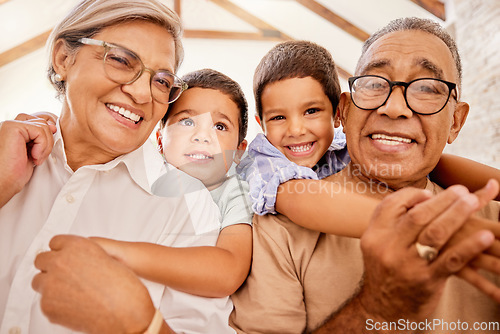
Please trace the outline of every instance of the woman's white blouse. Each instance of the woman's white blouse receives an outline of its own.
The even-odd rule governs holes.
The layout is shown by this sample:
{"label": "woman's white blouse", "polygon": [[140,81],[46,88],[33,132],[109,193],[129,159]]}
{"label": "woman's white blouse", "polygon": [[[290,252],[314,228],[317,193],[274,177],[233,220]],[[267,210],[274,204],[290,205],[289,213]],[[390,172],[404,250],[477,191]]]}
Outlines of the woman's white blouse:
{"label": "woman's white blouse", "polygon": [[[142,241],[177,247],[208,245],[215,245],[219,229],[219,213],[207,190],[203,189],[175,197],[161,197],[151,194],[150,186],[164,164],[149,141],[137,150],[103,165],[85,166],[74,172],[67,166],[62,137],[57,131],[53,150],[46,162],[36,168],[30,182],[0,210],[0,334],[6,334],[10,331],[21,333],[70,333],[70,330],[51,324],[40,311],[39,296],[31,287],[31,280],[37,271],[33,263],[38,251],[47,250],[50,239],[56,234],[74,234],[84,236],[98,236],[130,241]],[[235,333],[227,325],[232,306],[230,298],[204,298],[182,293],[148,281],[144,281],[156,306],[160,308],[169,325],[178,333]]]}

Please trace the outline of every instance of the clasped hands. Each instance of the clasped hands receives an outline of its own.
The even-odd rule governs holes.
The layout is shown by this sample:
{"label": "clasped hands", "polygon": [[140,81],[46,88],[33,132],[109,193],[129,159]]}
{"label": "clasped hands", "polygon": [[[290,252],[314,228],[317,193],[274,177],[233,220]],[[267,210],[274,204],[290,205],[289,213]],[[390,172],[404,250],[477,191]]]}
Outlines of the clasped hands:
{"label": "clasped hands", "polygon": [[477,269],[482,269],[500,276],[500,227],[498,223],[472,216],[498,194],[499,184],[492,179],[484,188],[472,194],[463,186],[454,186],[434,196],[429,191],[411,188],[401,190],[385,198],[377,208],[368,229],[360,239],[365,263],[365,274],[363,286],[360,293],[362,305],[368,313],[385,320],[393,320],[402,317],[420,319],[427,317],[435,310],[440,299],[446,280],[453,275],[457,275],[500,303],[500,288],[481,274]]}

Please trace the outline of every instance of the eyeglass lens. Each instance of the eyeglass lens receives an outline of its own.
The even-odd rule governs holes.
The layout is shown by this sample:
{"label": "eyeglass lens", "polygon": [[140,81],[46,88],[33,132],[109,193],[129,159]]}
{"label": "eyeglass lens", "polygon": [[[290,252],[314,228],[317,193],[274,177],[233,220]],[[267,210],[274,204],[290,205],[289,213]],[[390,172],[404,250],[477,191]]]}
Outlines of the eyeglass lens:
{"label": "eyeglass lens", "polygon": [[[105,71],[109,78],[114,81],[121,84],[129,84],[135,81],[142,74],[143,68],[142,61],[136,55],[125,49],[116,47],[112,47],[107,52],[104,59],[104,65]],[[151,91],[153,96],[158,102],[165,103],[169,103],[177,99],[182,92],[181,85],[176,78],[170,73],[166,71],[157,71],[151,80]]]}
{"label": "eyeglass lens", "polygon": [[[405,98],[410,109],[418,113],[425,114],[432,114],[441,110],[446,104],[450,95],[450,89],[445,83],[436,79],[418,79],[411,82],[406,89]],[[362,109],[377,109],[386,103],[392,91],[390,82],[380,77],[372,76],[358,77],[352,84],[352,97],[355,104]]]}

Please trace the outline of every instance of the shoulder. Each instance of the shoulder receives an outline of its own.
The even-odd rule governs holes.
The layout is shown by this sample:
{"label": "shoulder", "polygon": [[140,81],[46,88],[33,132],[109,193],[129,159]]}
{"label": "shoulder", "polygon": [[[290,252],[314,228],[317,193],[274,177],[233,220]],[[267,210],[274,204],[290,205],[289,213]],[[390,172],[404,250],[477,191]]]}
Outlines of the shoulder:
{"label": "shoulder", "polygon": [[258,239],[262,238],[270,240],[281,247],[288,248],[292,245],[303,247],[312,243],[315,244],[322,233],[304,228],[296,224],[287,217],[280,214],[267,214],[265,215],[254,215],[253,220],[253,232],[254,238]]}
{"label": "shoulder", "polygon": [[251,201],[249,195],[249,187],[248,183],[236,175],[233,175],[227,179],[221,187],[218,198],[217,200],[213,190],[211,193],[217,203],[218,202],[222,201],[225,203],[221,203],[229,209],[233,206],[238,206],[247,208],[251,214]]}
{"label": "shoulder", "polygon": [[231,176],[227,178],[227,179],[220,187],[224,194],[225,193],[230,193],[235,195],[233,196],[247,196],[249,188],[248,183],[236,174],[235,174]]}
{"label": "shoulder", "polygon": [[221,214],[222,224],[222,228],[228,227],[228,226],[242,223],[251,225],[253,213],[251,207],[251,202],[248,193],[248,184],[235,175],[233,175],[226,180],[220,187],[211,191],[211,194],[215,202],[218,206]]}

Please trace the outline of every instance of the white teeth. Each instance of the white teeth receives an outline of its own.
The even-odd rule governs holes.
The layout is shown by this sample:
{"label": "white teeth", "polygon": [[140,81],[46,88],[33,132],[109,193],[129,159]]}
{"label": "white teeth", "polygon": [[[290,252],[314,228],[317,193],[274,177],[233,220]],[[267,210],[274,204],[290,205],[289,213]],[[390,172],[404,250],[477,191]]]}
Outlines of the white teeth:
{"label": "white teeth", "polygon": [[107,107],[125,117],[135,122],[138,122],[141,118],[140,116],[122,107],[119,107],[115,105],[109,104],[106,104]]}
{"label": "white teeth", "polygon": [[211,157],[201,154],[189,154],[188,156],[194,159],[201,160],[211,159]]}
{"label": "white teeth", "polygon": [[308,151],[312,147],[312,143],[308,143],[308,144],[297,146],[288,146],[291,151],[295,153],[298,153]]}
{"label": "white teeth", "polygon": [[410,144],[413,141],[411,140],[412,139],[395,136],[390,136],[382,134],[373,134],[371,139],[377,140],[386,145],[398,145],[402,143]]}

